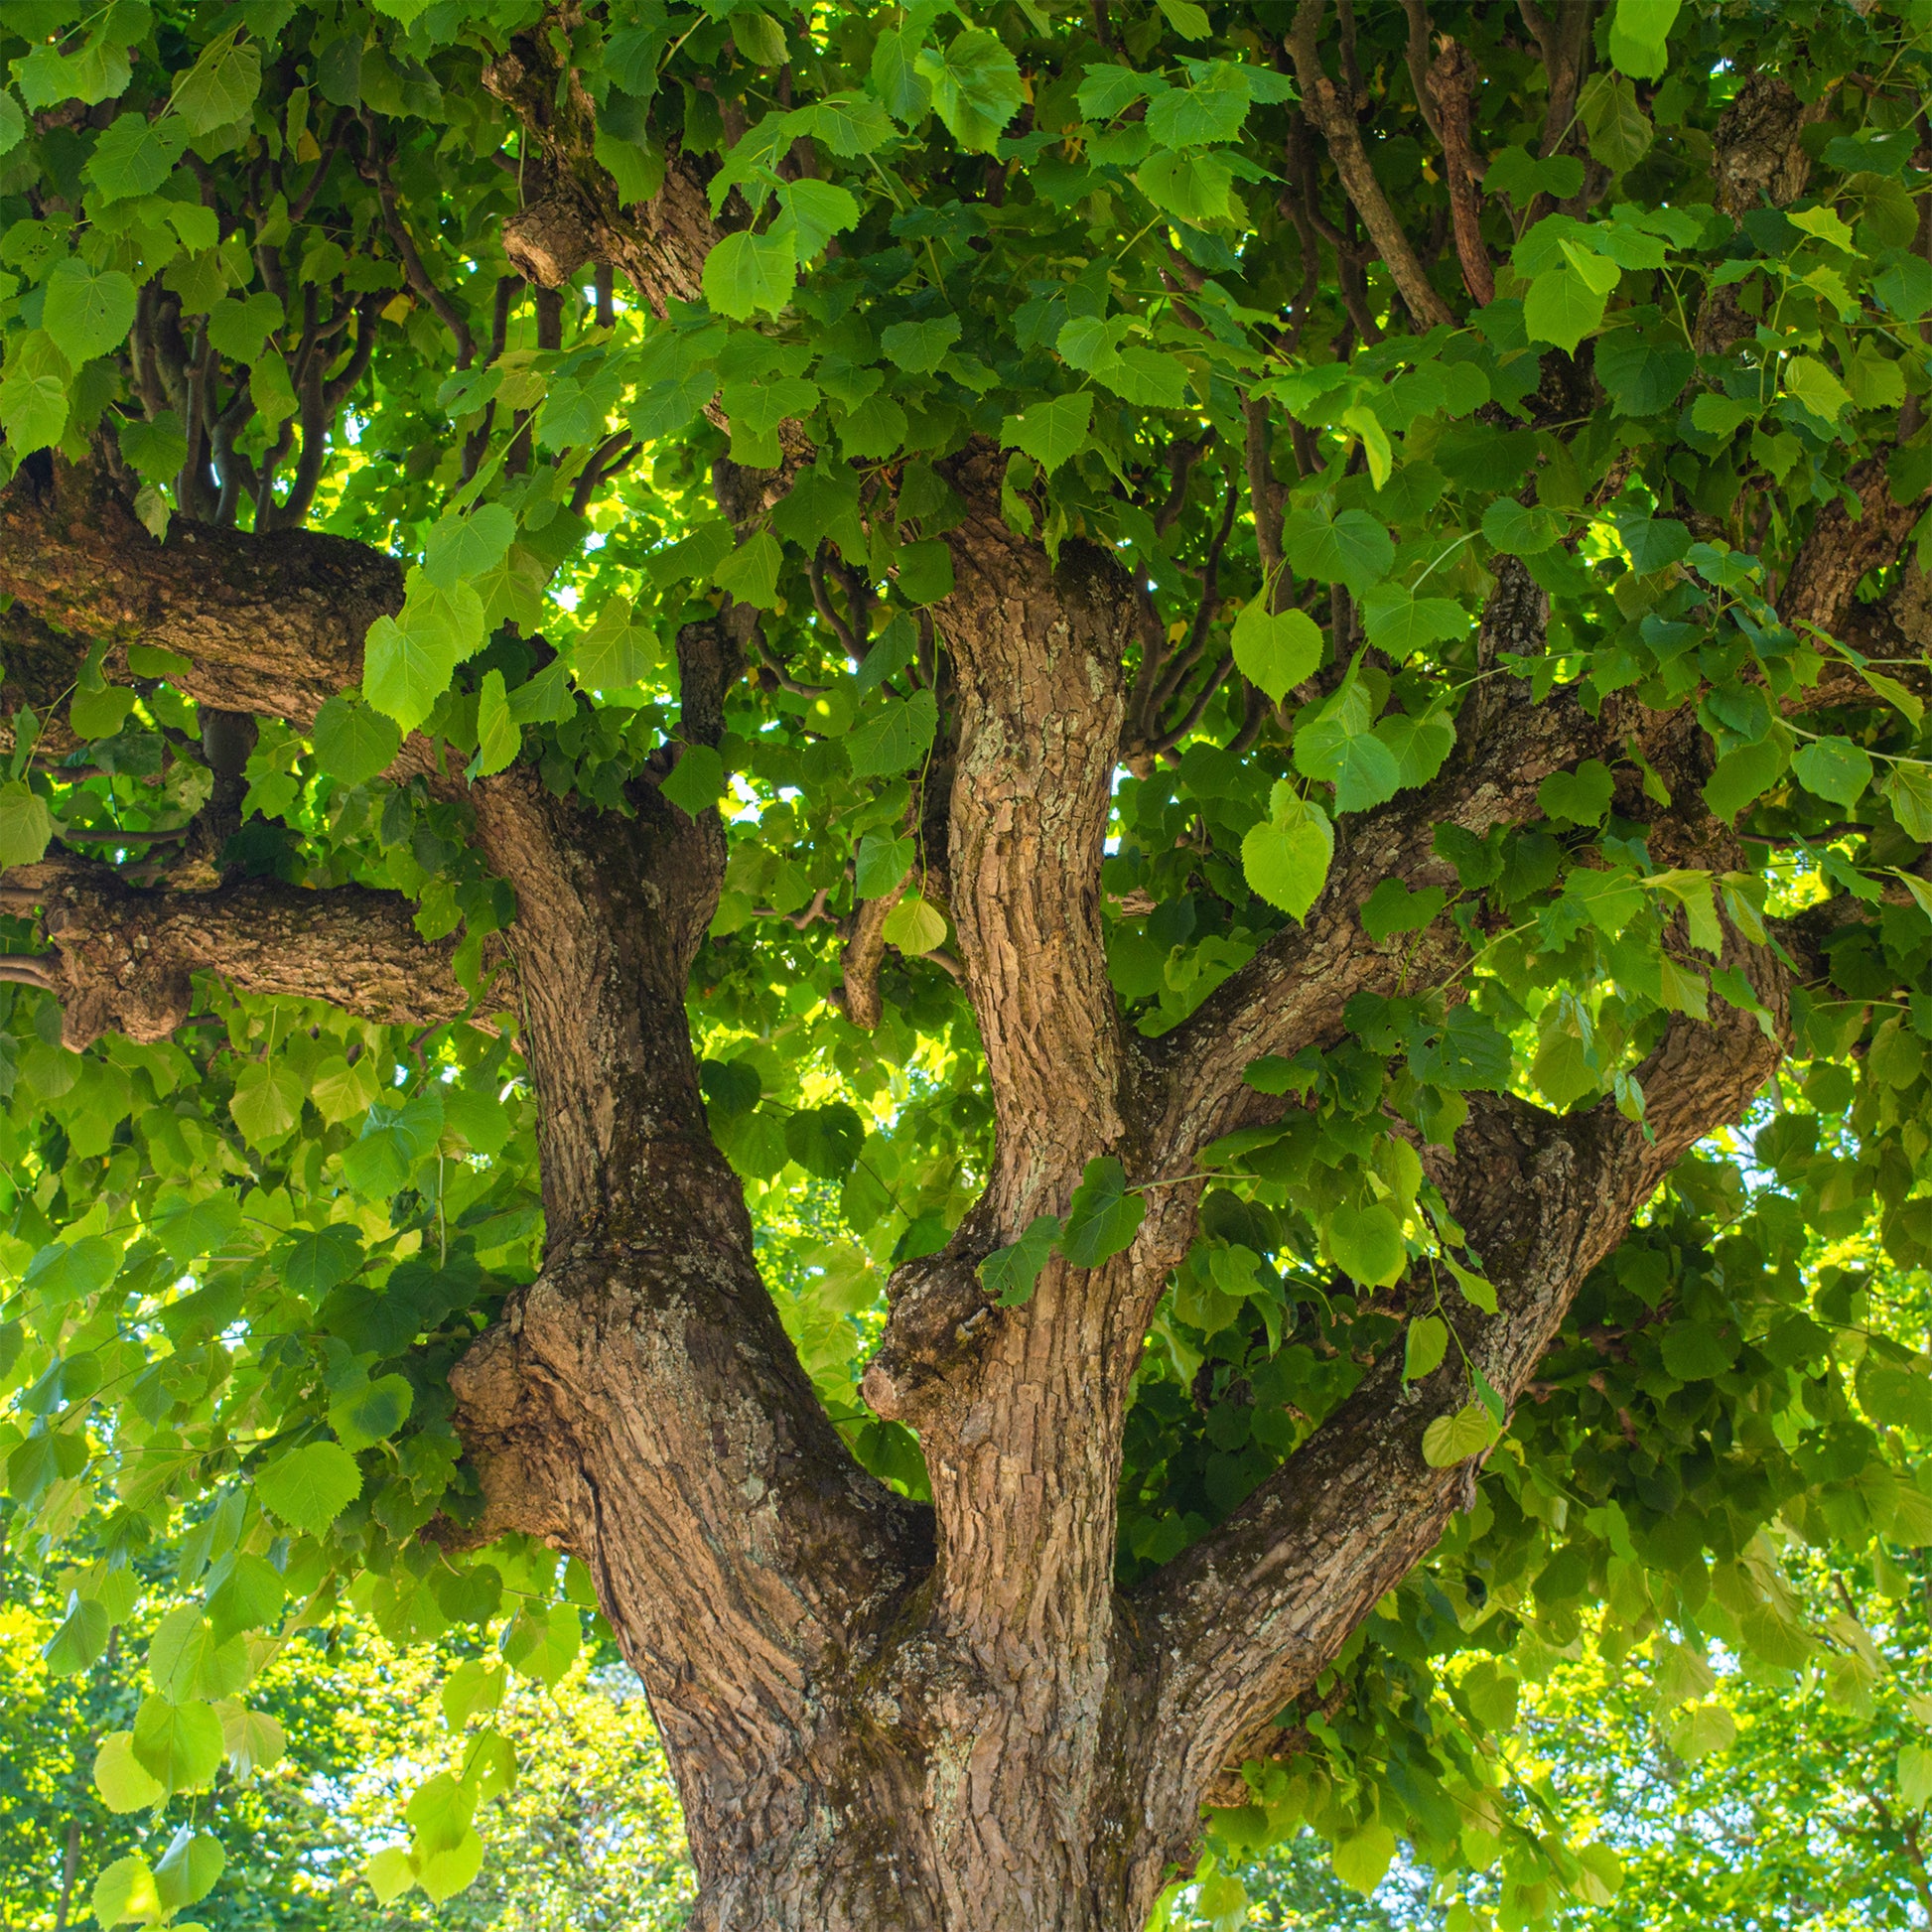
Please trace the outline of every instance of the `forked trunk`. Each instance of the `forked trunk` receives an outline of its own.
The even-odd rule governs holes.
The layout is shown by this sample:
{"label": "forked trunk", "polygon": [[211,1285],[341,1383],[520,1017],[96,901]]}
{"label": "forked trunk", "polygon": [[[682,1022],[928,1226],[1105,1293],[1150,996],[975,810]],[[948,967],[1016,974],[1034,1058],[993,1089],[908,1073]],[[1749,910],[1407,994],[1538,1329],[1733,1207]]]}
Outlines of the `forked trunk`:
{"label": "forked trunk", "polygon": [[[1368,1608],[1428,1550],[1474,1475],[1425,1462],[1424,1429],[1467,1400],[1458,1365],[1405,1386],[1395,1353],[1230,1520],[1128,1595],[1115,1588],[1117,1503],[1132,1383],[1160,1292],[1194,1234],[1200,1185],[1192,1150],[1247,1117],[1240,1069],[1287,1026],[1332,1040],[1341,1021],[1324,946],[1354,958],[1350,905],[1292,934],[1225,997],[1249,1001],[1247,1020],[1174,1033],[1155,1051],[1125,1036],[1105,978],[1097,883],[1122,714],[1123,580],[1104,553],[1069,540],[1056,567],[1013,539],[961,468],[974,512],[954,538],[958,588],[941,608],[954,670],[948,890],[998,1117],[989,1185],[944,1252],[895,1270],[889,1323],[862,1385],[871,1411],[916,1430],[932,1487],[930,1507],[900,1498],[859,1466],[818,1402],[759,1274],[743,1188],[711,1136],[684,1010],[688,983],[724,871],[723,826],[635,786],[630,816],[587,813],[515,770],[477,789],[478,830],[493,868],[519,882],[514,944],[527,1056],[541,1105],[547,1263],[452,1375],[483,1499],[470,1541],[520,1528],[583,1557],[623,1652],[643,1679],[682,1797],[708,1932],[1135,1932],[1199,1835],[1200,1805],[1230,1765],[1281,1745],[1274,1718],[1307,1694]],[[1520,1390],[1581,1279],[1707,1122],[1739,1114],[1776,1048],[1746,1015],[1670,1033],[1645,1066],[1651,1136],[1606,1107],[1558,1119],[1505,1095],[1478,1095],[1453,1153],[1425,1149],[1431,1178],[1490,1266],[1500,1317],[1463,1337],[1495,1388]],[[1096,1158],[1153,1183],[1119,1253],[1047,1260],[1024,1306],[995,1304],[977,1271],[1040,1215],[1064,1215]],[[686,740],[716,743],[739,658],[731,613],[679,638]],[[1481,805],[1556,768],[1554,755],[1511,737],[1444,776]],[[1456,801],[1435,794],[1335,861],[1350,896]],[[1775,1023],[1783,1016],[1774,969],[1734,952]]]}
{"label": "forked trunk", "polygon": [[[701,1888],[697,1926],[777,1932],[1124,1932],[1144,1920],[1169,1860],[1185,1851],[1195,1820],[1146,1817],[1132,1684],[1142,1667],[1112,1586],[1126,1367],[1096,1276],[1049,1266],[1030,1321],[968,1322],[965,1335],[867,1383],[873,1407],[920,1429],[936,1506],[909,1504],[860,1469],[825,1419],[759,1278],[742,1187],[710,1137],[682,1006],[691,961],[715,903],[724,844],[714,813],[692,821],[650,793],[630,820],[585,815],[510,774],[479,799],[479,828],[494,866],[521,881],[515,942],[530,1067],[543,1098],[546,1269],[457,1370],[465,1436],[484,1482],[479,1541],[512,1524],[584,1557],[621,1649],[643,1679],[681,1795]],[[1081,730],[1091,710],[1117,721],[1118,649],[1106,612],[1091,625],[1061,623],[1048,688],[1003,692],[1066,723],[1055,742],[1081,774],[1077,823],[1031,825],[1024,785],[987,781],[953,827],[1002,844],[1018,891],[1097,862],[1111,770],[1104,734]],[[1063,1198],[1092,1148],[1090,1125],[1048,1119],[1044,1066],[1016,1190]],[[680,640],[687,729],[712,736],[736,657],[720,626],[695,626]],[[1035,972],[1029,997],[1062,1016],[1062,1051],[1114,1051],[1103,989]],[[998,1225],[973,1248],[899,1270],[895,1304],[984,1309],[974,1269]],[[1126,1267],[1172,1241],[1156,1215]],[[968,698],[967,763],[989,708]]]}

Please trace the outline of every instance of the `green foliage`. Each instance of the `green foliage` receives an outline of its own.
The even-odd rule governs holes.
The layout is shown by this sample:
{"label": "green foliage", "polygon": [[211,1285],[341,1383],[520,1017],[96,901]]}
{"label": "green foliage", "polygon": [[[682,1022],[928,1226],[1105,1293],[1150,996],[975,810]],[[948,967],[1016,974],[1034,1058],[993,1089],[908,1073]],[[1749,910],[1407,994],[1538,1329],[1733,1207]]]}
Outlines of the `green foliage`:
{"label": "green foliage", "polygon": [[[1775,1246],[1780,1225],[1804,1238],[1792,1201],[1767,1180],[1739,1218],[1735,1170],[1694,1167],[1651,1224],[1592,1277],[1547,1365],[1550,1391],[1496,1451],[1470,1513],[1367,1623],[1311,1727],[1314,1745],[1286,1765],[1250,1764],[1251,1806],[1214,1814],[1221,1890],[1246,1881],[1234,1906],[1207,1883],[1173,1897],[1171,1923],[1425,1925],[1450,1932],[1541,1922],[1555,1912],[1580,1927],[1708,1925],[1831,1907],[1826,1924],[1907,1924],[1924,1893],[1915,1816],[1932,1790],[1923,1538],[1932,1534],[1918,1475],[1905,1470],[1931,1438],[1882,1423],[1863,1400],[1873,1370],[1932,1311],[1923,1270],[1886,1263],[1869,1223],[1796,1252]],[[1214,1383],[1244,1407],[1255,1363],[1214,1342]],[[1798,1411],[1837,1420],[1802,1425],[1791,1457],[1748,1448],[1750,1426],[1787,1428]],[[1763,1163],[1804,1142],[1793,1115],[1768,1116],[1755,1144]],[[1323,1840],[1338,1846],[1333,1871],[1374,1897],[1349,1904],[1318,1861]],[[1593,1819],[1595,1844],[1561,1843],[1552,1825]],[[1209,1443],[1232,1440],[1216,1406],[1204,1418]],[[1716,1260],[1704,1216],[1723,1217]],[[1494,1434],[1475,1404],[1471,1433]]]}

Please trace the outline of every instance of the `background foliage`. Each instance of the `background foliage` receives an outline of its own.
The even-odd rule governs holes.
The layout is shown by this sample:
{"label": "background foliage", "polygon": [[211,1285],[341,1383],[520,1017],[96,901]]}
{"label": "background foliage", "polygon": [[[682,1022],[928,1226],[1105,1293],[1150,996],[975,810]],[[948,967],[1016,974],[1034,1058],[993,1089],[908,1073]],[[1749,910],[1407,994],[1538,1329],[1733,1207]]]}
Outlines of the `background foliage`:
{"label": "background foliage", "polygon": [[[365,1617],[346,1612],[314,1630],[254,1683],[250,1701],[284,1729],[289,1752],[249,1781],[224,1781],[199,1808],[232,1859],[222,1885],[200,1909],[211,1932],[366,1932],[422,1923],[522,1932],[600,1932],[681,1925],[692,1887],[670,1782],[634,1678],[614,1654],[584,1655],[549,1693],[513,1690],[496,1718],[524,1764],[517,1788],[497,1801],[483,1868],[461,1896],[434,1907],[419,1893],[380,1908],[360,1876],[368,1854],[397,1837],[397,1805],[414,1783],[449,1754],[436,1711],[439,1687],[476,1647],[456,1642],[400,1651],[387,1643]],[[85,1874],[141,1844],[140,1820],[111,1811],[92,1787],[90,1768],[102,1737],[126,1722],[133,1699],[112,1657],[89,1673],[54,1675],[40,1656],[36,1593],[16,1573],[0,1640],[6,1669],[0,1701],[0,1923],[10,1932],[40,1932],[87,1917]],[[77,1883],[62,1910],[70,1838]],[[130,1621],[126,1639],[139,1642],[149,1618]]]}

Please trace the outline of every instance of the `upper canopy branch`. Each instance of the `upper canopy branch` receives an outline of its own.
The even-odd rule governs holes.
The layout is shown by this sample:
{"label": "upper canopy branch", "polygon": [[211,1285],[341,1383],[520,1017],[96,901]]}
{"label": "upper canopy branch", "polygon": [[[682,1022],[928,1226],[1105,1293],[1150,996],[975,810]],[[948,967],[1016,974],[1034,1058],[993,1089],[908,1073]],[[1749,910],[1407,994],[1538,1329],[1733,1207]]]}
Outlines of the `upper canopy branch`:
{"label": "upper canopy branch", "polygon": [[[1432,1375],[1404,1388],[1400,1346],[1385,1350],[1348,1401],[1218,1530],[1151,1579],[1140,1594],[1160,1724],[1173,1731],[1175,1793],[1194,1794],[1328,1664],[1368,1608],[1429,1551],[1451,1510],[1472,1493],[1473,1463],[1435,1469],[1421,1454],[1426,1426],[1470,1400],[1458,1350]],[[1650,1100],[1642,1124],[1622,1119],[1607,1097],[1586,1112],[1557,1117],[1509,1095],[1476,1096],[1451,1154],[1430,1153],[1426,1165],[1498,1291],[1498,1314],[1480,1316],[1451,1296],[1442,1307],[1471,1356],[1507,1403],[1521,1394],[1587,1272],[1620,1240],[1634,1214],[1684,1152],[1714,1128],[1737,1119],[1778,1060],[1787,1015],[1786,974],[1768,949],[1731,940],[1726,961],[1749,979],[1772,1019],[1771,1035],[1745,1014],[1723,1008],[1706,1024],[1680,1016],[1637,1073]]]}
{"label": "upper canopy branch", "polygon": [[13,869],[0,878],[0,910],[39,914],[52,951],[34,960],[35,981],[54,990],[64,1005],[64,1040],[77,1050],[111,1028],[141,1041],[166,1037],[189,1016],[194,971],[213,972],[247,992],[321,1000],[383,1024],[427,1027],[459,1019],[475,1004],[451,970],[456,941],[427,942],[416,932],[405,897],[351,886],[319,893],[264,880],[245,881],[206,893],[141,892],[101,863],[65,858]]}
{"label": "upper canopy branch", "polygon": [[[1592,716],[1563,691],[1536,705],[1520,682],[1493,677],[1467,698],[1457,725],[1463,747],[1432,784],[1340,825],[1327,885],[1304,923],[1287,927],[1151,1052],[1170,1097],[1158,1154],[1163,1168],[1185,1163],[1202,1144],[1240,1125],[1243,1108],[1259,1103],[1241,1082],[1252,1059],[1335,1038],[1347,1001],[1358,992],[1424,987],[1462,962],[1468,949],[1441,917],[1422,933],[1373,944],[1359,922],[1361,905],[1383,880],[1455,889],[1454,871],[1435,853],[1435,827],[1449,822],[1475,833],[1537,815],[1536,795],[1544,777],[1593,757],[1615,765],[1632,736],[1678,801],[1667,815],[1637,803],[1633,766],[1623,768],[1631,803],[1654,823],[1653,854],[1664,865],[1693,865],[1720,829],[1702,809],[1698,791],[1708,773],[1709,748],[1692,712],[1660,717],[1619,695]],[[1932,603],[1914,571],[1880,605],[1857,605],[1858,586],[1873,571],[1894,563],[1931,497],[1896,503],[1882,462],[1874,458],[1854,468],[1847,482],[1862,505],[1857,516],[1840,497],[1823,506],[1778,594],[1779,612],[1793,624],[1853,635],[1875,653],[1932,654]],[[1485,618],[1480,656],[1539,649],[1547,603],[1521,569],[1505,558]],[[1791,710],[1874,699],[1854,664],[1833,659],[1818,685],[1792,701]]]}
{"label": "upper canopy branch", "polygon": [[1374,173],[1355,119],[1354,102],[1343,100],[1321,66],[1321,35],[1328,0],[1301,0],[1286,42],[1308,116],[1322,134],[1343,186],[1412,316],[1423,329],[1454,321],[1447,305],[1435,289]]}
{"label": "upper canopy branch", "polygon": [[543,287],[560,287],[590,259],[621,268],[640,296],[662,317],[669,302],[699,300],[703,262],[722,230],[712,217],[702,179],[692,161],[676,148],[667,155],[663,183],[650,202],[622,206],[615,180],[596,158],[596,106],[574,69],[562,74],[549,37],[540,29],[514,38],[508,51],[483,70],[483,85],[515,113],[543,159],[522,208],[504,223],[503,243],[513,265]]}

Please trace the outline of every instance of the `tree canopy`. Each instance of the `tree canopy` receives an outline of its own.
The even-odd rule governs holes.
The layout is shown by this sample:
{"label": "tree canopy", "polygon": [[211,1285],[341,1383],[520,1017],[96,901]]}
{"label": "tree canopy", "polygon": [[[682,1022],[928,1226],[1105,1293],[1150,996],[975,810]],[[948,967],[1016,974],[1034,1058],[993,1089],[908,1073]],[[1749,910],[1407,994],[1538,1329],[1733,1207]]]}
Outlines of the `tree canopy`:
{"label": "tree canopy", "polygon": [[[1611,1659],[1648,1644],[1680,1756],[1725,1741],[1712,1657],[1807,1674],[1862,1718],[1884,1660],[1854,1603],[1800,1588],[1798,1544],[1889,1586],[1932,1533],[1932,1400],[1917,1272],[1932,1263],[1932,596],[1927,589],[1932,5],[1726,2],[816,5],[641,0],[13,0],[0,19],[0,1264],[9,1547],[57,1588],[49,1669],[128,1672],[139,1695],[94,1761],[100,1800],[150,1826],[86,1883],[102,1925],[182,1923],[222,1881],[201,1798],[278,1748],[254,1688],[343,1601],[401,1643],[478,1636],[441,1695],[453,1743],[366,1873],[378,1899],[461,1892],[518,1756],[495,1713],[509,1675],[560,1682],[596,1614],[645,1681],[690,1827],[702,1925],[1123,1928],[1172,1908],[1204,1844],[1219,1863],[1312,1828],[1364,1889],[1397,1854],[1492,1874],[1462,1907],[1513,1931],[1616,1889],[1617,1858],[1502,1758],[1522,1677],[1594,1624]],[[1901,1816],[1932,1796],[1932,1745],[1894,1766]]]}

